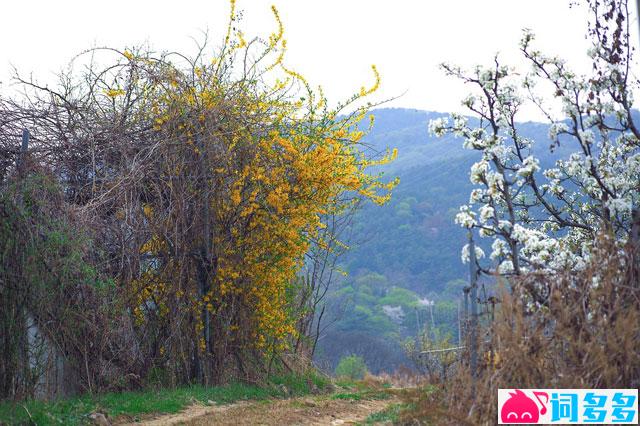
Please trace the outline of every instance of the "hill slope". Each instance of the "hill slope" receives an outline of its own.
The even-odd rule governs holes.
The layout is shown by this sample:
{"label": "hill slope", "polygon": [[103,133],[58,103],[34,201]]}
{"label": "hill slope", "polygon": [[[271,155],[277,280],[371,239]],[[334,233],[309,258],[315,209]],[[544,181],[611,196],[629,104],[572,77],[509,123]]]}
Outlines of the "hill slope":
{"label": "hill slope", "polygon": [[[375,127],[365,140],[373,149],[382,151],[388,147],[398,148],[398,159],[384,169],[385,174],[400,177],[400,183],[395,190],[391,201],[382,207],[367,204],[354,219],[352,249],[341,258],[342,268],[350,274],[343,282],[338,283],[329,301],[332,306],[332,320],[336,321],[319,343],[318,362],[329,369],[333,369],[341,356],[353,353],[364,356],[370,369],[375,372],[392,369],[408,361],[401,348],[401,342],[417,334],[419,328],[423,328],[426,320],[457,338],[457,304],[469,270],[460,261],[460,249],[466,242],[466,232],[453,222],[459,206],[467,202],[472,186],[469,180],[469,169],[481,154],[463,149],[462,141],[450,136],[439,139],[428,134],[428,121],[446,114],[408,109],[380,109],[375,111]],[[547,126],[542,123],[521,123],[521,134],[539,142],[547,140]],[[571,148],[563,145],[552,157],[542,142],[535,150],[544,166]],[[426,300],[437,301],[433,308],[428,307]],[[480,241],[486,250],[487,241]]]}

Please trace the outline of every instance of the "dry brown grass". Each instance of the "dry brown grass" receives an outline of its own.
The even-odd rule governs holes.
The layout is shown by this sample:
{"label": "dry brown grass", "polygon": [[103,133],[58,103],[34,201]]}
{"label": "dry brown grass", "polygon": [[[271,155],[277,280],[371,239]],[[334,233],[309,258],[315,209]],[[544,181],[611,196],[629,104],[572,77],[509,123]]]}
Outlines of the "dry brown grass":
{"label": "dry brown grass", "polygon": [[427,385],[429,381],[428,377],[424,375],[418,374],[414,371],[404,366],[401,366],[392,373],[382,373],[376,377],[380,380],[391,385],[396,388],[418,388]]}
{"label": "dry brown grass", "polygon": [[[497,417],[497,390],[501,388],[636,388],[640,386],[640,288],[637,254],[629,247],[621,252],[605,237],[600,237],[590,265],[582,271],[561,273],[556,275],[530,274],[511,282],[512,292],[503,291],[500,305],[494,323],[486,330],[491,340],[482,347],[478,374],[475,381],[466,366],[459,368],[456,375],[439,390],[429,395],[423,393],[407,400],[417,407],[403,417],[407,424],[465,424],[494,424]],[[546,295],[546,302],[542,305],[532,304],[530,294],[533,289]]]}

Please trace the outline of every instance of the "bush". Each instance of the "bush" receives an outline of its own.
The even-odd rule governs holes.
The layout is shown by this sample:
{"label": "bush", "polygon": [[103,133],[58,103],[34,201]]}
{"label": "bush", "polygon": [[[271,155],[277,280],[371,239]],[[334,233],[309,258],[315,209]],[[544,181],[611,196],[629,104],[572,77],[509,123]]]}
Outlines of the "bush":
{"label": "bush", "polygon": [[367,372],[367,368],[363,358],[359,356],[355,355],[352,355],[341,358],[335,370],[335,375],[339,377],[343,377],[348,378],[352,380],[361,380]]}
{"label": "bush", "polygon": [[[373,66],[374,84],[334,107],[301,76],[282,65],[285,49],[281,19],[273,8],[278,30],[268,38],[245,42],[236,26],[235,2],[231,0],[226,39],[217,50],[203,47],[194,54],[157,53],[141,47],[124,50],[97,48],[78,56],[55,89],[44,89],[18,77],[27,96],[14,99],[0,96],[0,349],[0,398],[33,398],[37,378],[22,355],[33,351],[26,330],[31,321],[46,334],[46,345],[54,347],[71,366],[62,370],[74,373],[60,382],[79,382],[76,390],[103,391],[152,385],[217,384],[240,378],[253,382],[264,381],[283,358],[304,345],[290,344],[312,327],[306,325],[319,301],[309,302],[320,290],[286,294],[309,256],[329,252],[330,246],[318,242],[336,240],[324,222],[356,206],[351,193],[383,205],[396,183],[371,170],[395,158],[395,151],[382,155],[364,144],[360,123],[372,104],[362,101],[379,87],[379,75]],[[33,196],[9,192],[9,178],[25,186],[36,165],[46,171],[56,192],[43,198],[45,185],[35,184]],[[25,127],[34,135],[18,166],[13,166],[15,137]]]}
{"label": "bush", "polygon": [[[126,319],[111,308],[118,305],[114,282],[99,271],[102,257],[95,245],[85,219],[63,201],[64,191],[52,176],[34,167],[28,176],[18,180],[12,179],[0,187],[0,346],[3,350],[0,356],[0,399],[64,394],[78,390],[92,390],[122,383],[127,373],[137,373],[133,368],[124,371],[118,367],[133,365],[134,350],[130,339],[131,333],[120,333],[127,325]],[[71,378],[60,381],[57,377],[63,370]],[[108,347],[112,352],[103,351]]]}
{"label": "bush", "polygon": [[[551,275],[532,273],[513,280],[511,293],[505,292],[490,331],[490,340],[483,345],[480,352],[488,355],[481,358],[475,389],[469,385],[472,379],[467,368],[460,368],[454,380],[447,384],[443,398],[450,411],[461,416],[470,412],[469,418],[475,425],[493,422],[497,415],[496,389],[505,388],[633,388],[640,386],[640,353],[637,349],[637,343],[640,339],[640,298],[638,253],[631,247],[622,252],[616,250],[610,237],[602,236],[597,241],[591,261],[583,271],[572,271]],[[527,296],[527,287],[548,288],[547,304],[536,307]]]}

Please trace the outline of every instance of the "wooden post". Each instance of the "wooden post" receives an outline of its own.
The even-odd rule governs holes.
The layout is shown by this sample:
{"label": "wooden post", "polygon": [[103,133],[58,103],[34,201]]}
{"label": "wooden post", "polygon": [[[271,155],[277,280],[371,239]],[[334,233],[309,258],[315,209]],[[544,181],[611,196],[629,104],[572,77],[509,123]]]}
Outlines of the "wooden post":
{"label": "wooden post", "polygon": [[470,355],[470,367],[472,375],[475,378],[477,374],[478,352],[478,343],[477,338],[478,328],[477,283],[478,276],[477,261],[472,233],[469,231],[469,253],[470,267],[469,271],[470,275],[470,289],[471,309],[469,341]]}
{"label": "wooden post", "polygon": [[460,300],[458,300],[457,305],[457,319],[458,325],[458,344],[461,345],[462,343],[462,328],[461,319],[460,314],[461,316],[461,312]]}
{"label": "wooden post", "polygon": [[465,341],[468,340],[469,324],[469,298],[470,286],[465,286],[463,289],[463,319],[462,317],[463,325],[462,336]]}
{"label": "wooden post", "polygon": [[[204,195],[204,202],[202,216],[204,241],[200,251],[198,292],[201,301],[209,293],[211,278],[211,255],[212,249],[211,226],[210,199],[210,191],[209,182],[210,168],[208,162],[207,152],[205,148],[203,139],[196,134],[195,139],[196,146],[200,149],[199,161],[200,171],[199,181],[200,193]],[[210,370],[209,365],[210,355],[212,351],[211,338],[210,313],[205,302],[200,313],[203,329],[203,337],[205,345],[203,356],[197,359],[197,366],[198,381],[203,384],[208,385],[210,378]]]}
{"label": "wooden post", "polygon": [[17,163],[18,174],[22,177],[25,170],[28,150],[28,147],[30,139],[30,132],[25,128],[22,132],[22,142],[20,154]]}
{"label": "wooden post", "polygon": [[634,282],[636,287],[640,287],[640,277],[636,276],[638,274],[640,263],[640,206],[636,206],[632,211],[632,222],[629,243],[631,252],[632,272],[632,282]]}

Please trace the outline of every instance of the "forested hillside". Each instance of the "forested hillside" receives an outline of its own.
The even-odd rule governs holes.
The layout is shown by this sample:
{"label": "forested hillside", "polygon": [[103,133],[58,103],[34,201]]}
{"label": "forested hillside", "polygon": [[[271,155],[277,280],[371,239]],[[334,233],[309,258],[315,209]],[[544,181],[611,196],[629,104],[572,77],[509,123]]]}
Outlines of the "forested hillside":
{"label": "forested hillside", "polygon": [[[335,323],[329,327],[319,346],[319,362],[334,368],[341,356],[351,353],[362,355],[374,371],[393,370],[403,363],[411,365],[403,348],[405,340],[416,336],[419,330],[431,321],[431,309],[434,310],[434,322],[445,334],[449,333],[453,340],[457,339],[457,304],[462,295],[462,289],[468,281],[468,266],[461,262],[461,248],[467,241],[466,231],[454,222],[460,206],[467,203],[473,186],[469,178],[469,168],[480,158],[477,153],[463,148],[463,139],[449,135],[439,139],[428,133],[428,122],[446,116],[441,113],[399,108],[374,110],[375,125],[364,141],[381,151],[388,146],[398,147],[397,160],[381,168],[382,172],[401,178],[391,200],[383,207],[365,205],[354,218],[351,248],[340,260],[348,276],[338,282],[329,303]],[[525,136],[540,143],[536,148],[542,165],[551,166],[558,157],[566,157],[572,148],[569,144],[561,144],[551,153],[547,125],[534,122],[519,123],[519,130]],[[489,253],[489,246],[485,240],[479,244]],[[429,308],[428,301],[436,302],[433,308]],[[396,316],[399,306],[403,317]]]}
{"label": "forested hillside", "polygon": [[[453,222],[460,206],[468,201],[469,194],[473,186],[469,179],[469,168],[478,158],[478,154],[463,148],[463,141],[451,136],[436,138],[428,132],[428,122],[445,114],[407,109],[381,109],[374,111],[376,125],[365,141],[381,149],[386,146],[398,147],[398,159],[384,168],[386,173],[400,176],[400,182],[389,204],[380,210],[366,205],[358,215],[354,227],[353,247],[343,258],[344,267],[353,276],[358,277],[369,272],[381,273],[394,285],[410,289],[423,296],[437,299],[443,297],[447,282],[466,277],[466,269],[460,261],[460,249],[466,240],[466,232]],[[540,123],[521,123],[519,127],[523,135],[540,142],[541,163],[549,164],[570,149],[563,145],[556,150],[556,155],[552,156],[546,148],[551,144],[548,138],[548,126]]]}

